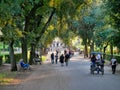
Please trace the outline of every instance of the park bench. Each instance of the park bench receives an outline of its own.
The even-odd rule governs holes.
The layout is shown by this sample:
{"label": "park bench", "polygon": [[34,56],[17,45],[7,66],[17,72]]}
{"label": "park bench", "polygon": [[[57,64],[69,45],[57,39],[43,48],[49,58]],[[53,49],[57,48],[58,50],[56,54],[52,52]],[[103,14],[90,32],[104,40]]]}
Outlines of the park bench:
{"label": "park bench", "polygon": [[41,66],[42,62],[41,58],[33,58],[33,62],[34,64],[38,64],[38,62]]}
{"label": "park bench", "polygon": [[26,71],[31,69],[30,66],[26,67],[27,66],[22,66],[19,61],[18,66],[18,71]]}

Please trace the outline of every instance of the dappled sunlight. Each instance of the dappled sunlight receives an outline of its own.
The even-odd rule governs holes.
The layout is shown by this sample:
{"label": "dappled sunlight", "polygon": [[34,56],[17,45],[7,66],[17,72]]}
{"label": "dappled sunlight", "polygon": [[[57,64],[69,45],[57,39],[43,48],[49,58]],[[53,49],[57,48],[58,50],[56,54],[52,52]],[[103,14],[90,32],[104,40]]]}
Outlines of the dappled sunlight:
{"label": "dappled sunlight", "polygon": [[75,55],[77,56],[74,56],[69,60],[74,61],[76,62],[77,61],[90,61],[90,59],[88,58],[84,58],[84,56],[82,55]]}
{"label": "dappled sunlight", "polygon": [[22,81],[23,80],[11,78],[0,78],[0,85],[16,85],[21,83]]}
{"label": "dappled sunlight", "polygon": [[29,78],[25,80],[25,82],[37,80],[46,78],[50,78],[56,75],[57,74],[51,73],[53,74],[46,74],[35,77]]}

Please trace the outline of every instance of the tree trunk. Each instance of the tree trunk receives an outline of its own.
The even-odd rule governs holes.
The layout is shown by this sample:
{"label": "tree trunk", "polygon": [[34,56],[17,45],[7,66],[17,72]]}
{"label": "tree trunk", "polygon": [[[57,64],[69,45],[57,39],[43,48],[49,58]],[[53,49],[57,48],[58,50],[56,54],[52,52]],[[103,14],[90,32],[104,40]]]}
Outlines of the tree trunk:
{"label": "tree trunk", "polygon": [[30,59],[29,64],[32,65],[33,63],[33,59],[35,56],[35,45],[33,44],[31,44],[31,48],[30,55]]}
{"label": "tree trunk", "polygon": [[103,59],[105,59],[106,50],[107,46],[105,48],[104,46],[103,55]]}
{"label": "tree trunk", "polygon": [[88,57],[88,53],[87,44],[85,44],[84,54],[84,58],[87,57]]}
{"label": "tree trunk", "polygon": [[[108,47],[108,41],[105,46],[102,48],[104,48],[103,53],[103,59],[105,59],[106,51],[107,45]],[[102,50],[101,48],[100,50]]]}
{"label": "tree trunk", "polygon": [[[94,42],[92,42],[90,46],[90,52],[94,52]],[[90,53],[90,57],[91,59],[91,55]]]}
{"label": "tree trunk", "polygon": [[21,42],[22,44],[22,57],[25,63],[29,62],[27,60],[27,42],[26,38],[22,38]]}
{"label": "tree trunk", "polygon": [[111,59],[113,58],[113,46],[114,45],[110,44],[110,47]]}
{"label": "tree trunk", "polygon": [[11,63],[11,71],[17,71],[17,67],[15,58],[14,57],[14,51],[13,47],[14,41],[11,41],[9,45],[9,52]]}

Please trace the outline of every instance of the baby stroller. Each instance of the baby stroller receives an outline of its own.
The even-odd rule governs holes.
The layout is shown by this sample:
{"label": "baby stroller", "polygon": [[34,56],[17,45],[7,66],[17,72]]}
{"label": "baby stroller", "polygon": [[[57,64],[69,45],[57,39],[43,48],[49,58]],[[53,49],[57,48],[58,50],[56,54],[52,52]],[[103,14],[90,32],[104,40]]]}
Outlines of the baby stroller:
{"label": "baby stroller", "polygon": [[[100,71],[101,72],[103,76],[104,72],[104,59],[103,61],[102,56],[100,60],[100,58],[96,60],[95,59],[93,63],[93,58],[90,66],[91,75],[92,73],[93,75],[96,71],[98,75]],[[102,55],[102,53],[100,52],[91,52],[91,54],[95,56],[97,54]]]}
{"label": "baby stroller", "polygon": [[100,62],[96,62],[95,64],[91,63],[91,67],[90,71],[91,69],[91,74],[94,74],[96,70],[97,73],[98,75],[100,71],[103,76],[104,74],[104,65]]}

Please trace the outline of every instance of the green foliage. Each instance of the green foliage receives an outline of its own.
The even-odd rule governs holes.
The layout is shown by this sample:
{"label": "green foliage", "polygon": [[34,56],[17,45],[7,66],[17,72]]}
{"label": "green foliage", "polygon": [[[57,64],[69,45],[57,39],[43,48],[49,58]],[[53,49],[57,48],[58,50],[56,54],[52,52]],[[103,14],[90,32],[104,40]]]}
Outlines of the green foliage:
{"label": "green foliage", "polygon": [[2,61],[2,56],[0,56],[0,65],[2,65],[3,59]]}
{"label": "green foliage", "polygon": [[[19,15],[20,17],[21,9],[19,5],[20,0],[18,3],[17,1],[19,0],[14,1],[14,4],[12,0],[10,0],[6,2],[2,1],[4,2],[0,3],[0,7],[2,7],[0,10],[1,14],[2,13],[0,17],[1,17],[0,20],[0,27],[2,28],[3,36],[5,41],[10,41],[12,38],[12,40],[16,40],[20,37],[22,37],[22,33],[19,31],[19,27],[17,27],[17,22],[16,24],[17,20],[18,19],[16,19]],[[7,8],[8,7],[10,8]]]}
{"label": "green foliage", "polygon": [[111,23],[115,23],[113,25],[117,28],[119,29],[120,27],[120,17],[119,19],[120,15],[120,9],[119,11],[120,1],[118,0],[114,0],[110,1],[112,0],[107,0],[107,4],[106,4],[108,11],[109,9],[109,14],[112,20],[113,18],[114,22]]}
{"label": "green foliage", "polygon": [[[16,62],[20,62],[18,61],[22,58],[22,54],[21,53],[19,54],[14,54],[14,55]],[[5,55],[5,63],[11,63],[9,55]]]}
{"label": "green foliage", "polygon": [[18,61],[22,58],[22,54],[21,53],[13,55],[15,56],[16,62],[20,62]]}
{"label": "green foliage", "polygon": [[9,55],[5,55],[5,63],[11,63]]}
{"label": "green foliage", "polygon": [[104,45],[104,44],[112,42],[111,38],[113,38],[115,34],[115,32],[112,28],[108,28],[108,29],[101,30],[96,33],[96,37],[97,39],[95,41],[97,46],[100,47],[98,46],[103,47]]}
{"label": "green foliage", "polygon": [[112,27],[114,27],[117,31],[118,32],[114,35],[113,40],[114,44],[118,47],[120,48],[120,42],[119,44],[120,40],[120,39],[117,38],[120,38],[120,12],[119,8],[120,4],[120,0],[106,0],[106,8],[108,12],[109,10],[108,14],[110,17],[109,23],[110,23]]}
{"label": "green foliage", "polygon": [[[114,58],[116,58],[118,63],[120,63],[120,55],[114,55]],[[107,54],[105,58],[106,60],[110,61],[111,59],[111,55],[109,54]]]}
{"label": "green foliage", "polygon": [[[46,47],[46,46],[50,44],[55,37],[59,36],[63,41],[64,42],[69,45],[72,38],[77,35],[81,37],[84,45],[85,44],[86,44],[90,46],[93,41],[96,45],[102,47],[107,43],[111,43],[111,42],[116,46],[120,48],[120,39],[119,41],[120,35],[120,9],[119,11],[120,1],[118,0],[105,0],[108,1],[104,3],[100,0],[2,0],[0,3],[0,13],[0,28],[2,28],[3,36],[4,36],[4,40],[8,42],[9,41],[14,40],[17,46],[20,46],[20,38],[25,36],[27,44],[29,47],[31,43],[36,43],[36,45],[40,42],[42,46]],[[49,19],[51,12],[55,9],[54,15],[52,19],[51,18],[49,22]],[[49,26],[49,25],[53,27],[50,31]],[[41,38],[37,39],[35,39],[39,37]],[[111,27],[108,26],[111,25]]]}

